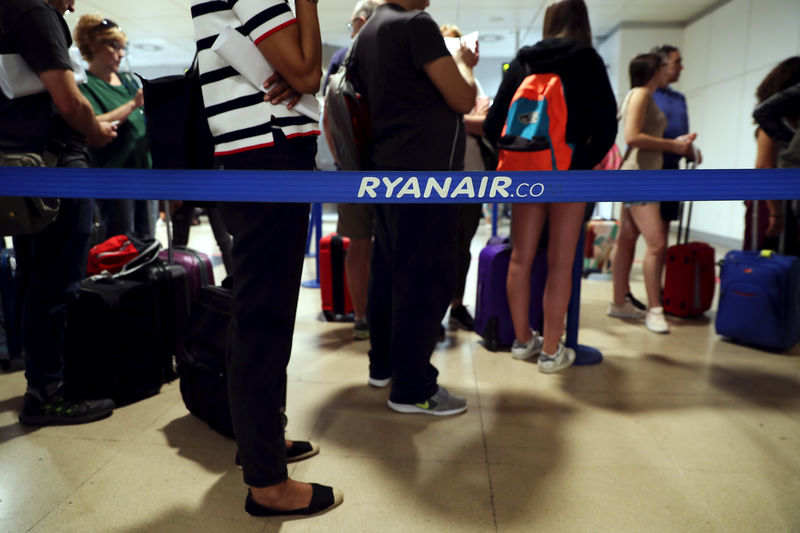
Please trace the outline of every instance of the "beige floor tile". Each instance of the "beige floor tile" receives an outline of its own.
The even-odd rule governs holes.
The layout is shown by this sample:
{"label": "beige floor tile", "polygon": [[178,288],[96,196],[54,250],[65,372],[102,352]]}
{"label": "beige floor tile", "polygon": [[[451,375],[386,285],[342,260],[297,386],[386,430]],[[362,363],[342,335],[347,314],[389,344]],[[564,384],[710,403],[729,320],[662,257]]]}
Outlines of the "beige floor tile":
{"label": "beige floor tile", "polygon": [[[329,456],[324,450],[319,457],[296,464],[291,474],[294,478],[335,485],[344,491],[344,501],[341,507],[317,518],[282,523],[281,532],[341,532],[350,531],[408,533],[437,531],[448,532],[485,532],[494,530],[490,485],[486,465],[422,459],[365,458]],[[265,531],[277,531],[269,526]]]}
{"label": "beige floor tile", "polygon": [[118,452],[120,444],[114,442],[46,435],[37,431],[18,438],[0,437],[0,531],[11,533],[27,531],[34,526],[107,464]]}
{"label": "beige floor tile", "polygon": [[243,507],[246,490],[241,480],[241,472],[234,466],[232,455],[212,448],[195,448],[191,458],[183,456],[170,447],[144,444],[123,444],[114,458],[51,512],[30,531],[34,533],[58,531],[63,533],[92,531],[115,532],[155,532],[196,531],[200,532],[249,531],[257,532],[263,530],[263,523],[245,513]]}
{"label": "beige floor tile", "polygon": [[692,486],[680,470],[626,467],[595,467],[554,465],[550,466],[490,465],[497,521],[497,531],[502,533],[539,531],[572,533],[578,531],[605,532],[634,532],[643,531],[676,532],[701,531],[705,532],[722,531],[707,503],[693,494]]}

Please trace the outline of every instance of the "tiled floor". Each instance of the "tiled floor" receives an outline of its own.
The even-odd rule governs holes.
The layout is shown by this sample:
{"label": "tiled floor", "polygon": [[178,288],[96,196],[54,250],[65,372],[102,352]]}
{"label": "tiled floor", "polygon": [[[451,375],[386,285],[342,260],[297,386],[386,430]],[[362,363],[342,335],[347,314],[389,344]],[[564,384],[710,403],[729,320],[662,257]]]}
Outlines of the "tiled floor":
{"label": "tiled floor", "polygon": [[[713,311],[704,320],[671,320],[672,334],[661,336],[646,331],[642,325],[605,317],[611,282],[584,281],[580,341],[601,349],[606,359],[597,366],[573,368],[556,375],[541,375],[534,364],[512,360],[509,354],[486,352],[474,334],[451,331],[432,356],[443,384],[470,401],[467,414],[445,418],[395,414],[386,408],[387,391],[367,388],[367,342],[352,342],[350,325],[320,321],[319,290],[302,289],[289,379],[289,437],[317,439],[323,450],[318,457],[289,466],[293,478],[338,485],[345,491],[344,505],[322,516],[292,520],[250,518],[243,510],[245,488],[233,461],[235,446],[186,412],[176,383],[166,385],[157,396],[117,410],[111,418],[85,426],[27,429],[16,423],[25,385],[22,371],[0,374],[0,532],[269,532],[318,531],[351,532],[706,531],[731,532],[800,531],[800,349],[777,355],[721,341],[713,331]],[[216,250],[208,226],[193,228],[191,246],[209,252]],[[467,302],[474,302],[476,264],[468,281]],[[489,234],[485,224],[474,242],[475,255]],[[643,295],[640,268],[635,268],[634,292]],[[314,260],[306,261],[305,279],[314,276]]]}

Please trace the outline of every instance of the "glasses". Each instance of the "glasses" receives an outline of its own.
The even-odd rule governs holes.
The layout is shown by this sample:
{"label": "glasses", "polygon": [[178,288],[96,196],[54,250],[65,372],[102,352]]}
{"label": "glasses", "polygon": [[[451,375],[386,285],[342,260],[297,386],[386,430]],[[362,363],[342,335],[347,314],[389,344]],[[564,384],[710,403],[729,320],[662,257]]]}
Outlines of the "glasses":
{"label": "glasses", "polygon": [[119,51],[127,52],[127,46],[124,44],[122,44],[115,40],[104,40],[103,43],[111,48],[115,52],[121,52]]}

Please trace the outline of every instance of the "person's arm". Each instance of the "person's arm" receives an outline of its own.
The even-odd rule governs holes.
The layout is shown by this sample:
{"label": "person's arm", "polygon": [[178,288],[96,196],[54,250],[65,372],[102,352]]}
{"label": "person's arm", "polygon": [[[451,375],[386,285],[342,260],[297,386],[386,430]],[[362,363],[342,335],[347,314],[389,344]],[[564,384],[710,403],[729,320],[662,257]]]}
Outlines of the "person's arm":
{"label": "person's arm", "polygon": [[97,120],[102,121],[110,122],[117,121],[122,122],[128,119],[131,113],[141,106],[143,105],[143,90],[139,89],[136,94],[132,99],[109,112],[97,115]]}
{"label": "person's arm", "polygon": [[[293,89],[304,94],[314,94],[319,88],[322,75],[321,63],[322,55],[320,30],[316,4],[308,0],[295,0],[296,24],[290,20],[270,29],[263,35],[252,35],[259,49],[269,63]],[[255,16],[249,8],[252,3],[240,0],[233,8],[243,24]],[[275,6],[282,6],[281,2]]]}
{"label": "person's arm", "polygon": [[479,137],[483,135],[483,125],[489,109],[489,101],[487,97],[478,96],[476,99],[475,105],[468,115],[463,116],[467,133]]}
{"label": "person's arm", "polygon": [[[779,145],[760,127],[757,131],[757,143],[756,168],[761,169],[775,168],[779,150]],[[766,235],[772,237],[779,236],[783,229],[783,222],[781,208],[781,202],[778,200],[767,200],[766,202],[769,212],[769,220]]]}
{"label": "person's arm", "polygon": [[476,61],[476,55],[462,45],[460,49],[454,56],[446,55],[424,64],[423,69],[441,94],[450,108],[458,113],[467,114],[474,107],[477,91],[472,71]]}
{"label": "person's arm", "polygon": [[107,144],[116,137],[116,127],[107,122],[98,121],[94,114],[94,110],[89,102],[80,92],[75,82],[73,71],[64,69],[54,69],[40,72],[39,76],[50,94],[57,109],[68,125],[85,136],[87,144],[96,147],[101,147]]}
{"label": "person's arm", "polygon": [[800,115],[800,82],[772,96],[757,106],[753,113],[754,118],[762,130],[774,141],[782,146],[786,146],[792,139],[794,132],[785,124],[783,118],[789,116]]}
{"label": "person's arm", "polygon": [[654,136],[643,132],[643,128],[648,104],[648,91],[643,88],[634,88],[629,98],[624,128],[625,141],[629,146],[647,150],[653,150],[665,152],[672,152],[684,156],[691,150],[692,134],[672,140]]}

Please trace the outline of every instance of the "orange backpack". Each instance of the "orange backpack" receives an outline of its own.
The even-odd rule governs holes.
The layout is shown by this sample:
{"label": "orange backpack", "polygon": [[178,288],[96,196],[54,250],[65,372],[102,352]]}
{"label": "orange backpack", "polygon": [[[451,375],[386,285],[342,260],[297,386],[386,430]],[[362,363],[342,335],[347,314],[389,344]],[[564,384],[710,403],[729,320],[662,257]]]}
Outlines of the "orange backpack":
{"label": "orange backpack", "polygon": [[561,78],[557,75],[548,73],[538,74],[528,75],[519,86],[513,97],[501,138],[498,143],[499,156],[498,171],[522,170],[566,170],[570,168],[573,149],[566,141],[567,107]]}

